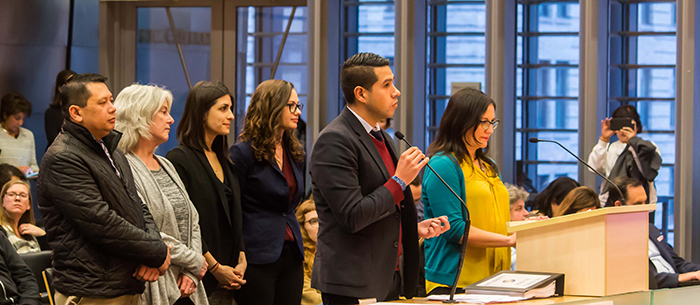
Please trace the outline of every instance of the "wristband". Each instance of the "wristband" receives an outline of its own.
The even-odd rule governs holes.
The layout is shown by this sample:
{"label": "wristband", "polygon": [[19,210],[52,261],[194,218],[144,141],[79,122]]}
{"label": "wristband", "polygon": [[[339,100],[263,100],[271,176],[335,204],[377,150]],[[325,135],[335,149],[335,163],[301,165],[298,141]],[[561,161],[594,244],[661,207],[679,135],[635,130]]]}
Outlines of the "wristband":
{"label": "wristband", "polygon": [[401,188],[403,192],[406,188],[406,183],[396,176],[395,175],[390,178],[392,179],[398,183],[401,187]]}
{"label": "wristband", "polygon": [[209,272],[213,272],[220,264],[218,261],[214,266],[209,269]]}

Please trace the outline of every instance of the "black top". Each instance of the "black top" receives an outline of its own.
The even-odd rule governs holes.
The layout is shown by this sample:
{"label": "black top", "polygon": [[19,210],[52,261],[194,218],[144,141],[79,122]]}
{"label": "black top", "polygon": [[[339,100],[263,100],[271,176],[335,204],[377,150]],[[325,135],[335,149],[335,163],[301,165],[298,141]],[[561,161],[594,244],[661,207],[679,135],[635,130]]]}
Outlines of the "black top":
{"label": "black top", "polygon": [[60,132],[64,120],[62,114],[60,106],[56,105],[50,105],[46,110],[44,116],[44,126],[47,139],[47,150],[51,145],[56,137]]}
{"label": "black top", "polygon": [[15,300],[14,304],[40,304],[38,284],[34,275],[29,268],[15,251],[12,245],[4,234],[0,234],[0,280],[4,287],[0,292],[0,302],[10,298]]}
{"label": "black top", "polygon": [[[224,172],[226,187],[221,182],[215,174],[204,152],[187,147],[181,144],[167,153],[166,158],[170,160],[181,178],[192,202],[200,215],[200,224],[202,240],[203,253],[210,252],[219,263],[233,267],[237,265],[240,252],[244,250],[242,231],[242,218],[239,183],[231,164],[225,156],[217,155]],[[203,279],[206,291],[209,294],[217,288],[219,282],[208,272]],[[229,188],[231,196],[226,195],[226,188]]]}

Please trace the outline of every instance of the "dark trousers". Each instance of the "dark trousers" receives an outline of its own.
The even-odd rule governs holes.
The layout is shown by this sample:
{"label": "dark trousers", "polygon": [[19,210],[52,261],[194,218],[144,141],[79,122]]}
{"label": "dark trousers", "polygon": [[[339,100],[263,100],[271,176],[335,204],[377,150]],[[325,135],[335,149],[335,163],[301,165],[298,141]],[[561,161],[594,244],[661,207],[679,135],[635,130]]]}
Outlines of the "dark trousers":
{"label": "dark trousers", "polygon": [[[323,305],[352,305],[359,304],[359,299],[357,298],[350,297],[333,294],[322,292]],[[394,274],[393,284],[391,289],[384,300],[376,300],[379,301],[387,301],[398,300],[401,293],[402,278],[399,271],[396,271]]]}
{"label": "dark trousers", "polygon": [[247,281],[235,295],[236,302],[240,305],[298,305],[301,301],[303,286],[303,261],[295,242],[291,242],[285,241],[281,254],[277,261],[269,264],[258,265],[249,263],[244,277]]}

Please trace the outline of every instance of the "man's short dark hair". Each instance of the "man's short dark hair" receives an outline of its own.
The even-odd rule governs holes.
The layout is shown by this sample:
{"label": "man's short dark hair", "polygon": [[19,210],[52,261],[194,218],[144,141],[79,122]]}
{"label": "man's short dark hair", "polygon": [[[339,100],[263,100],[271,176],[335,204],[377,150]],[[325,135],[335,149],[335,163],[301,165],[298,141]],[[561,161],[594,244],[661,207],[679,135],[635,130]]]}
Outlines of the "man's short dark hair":
{"label": "man's short dark hair", "polygon": [[[642,182],[636,178],[630,177],[617,177],[612,180],[615,185],[617,185],[624,195],[626,200],[628,196],[628,189],[632,187],[637,187],[642,186]],[[622,201],[621,196],[618,191],[613,186],[608,189],[608,198],[605,205],[607,207],[614,207],[616,201]]]}
{"label": "man's short dark hair", "polygon": [[12,116],[19,113],[24,113],[28,117],[31,115],[32,107],[30,102],[21,94],[17,92],[13,92],[4,95],[0,102],[0,109],[2,116],[2,120],[9,116]]}
{"label": "man's short dark hair", "polygon": [[64,119],[69,120],[70,118],[69,108],[74,105],[81,107],[85,107],[89,98],[90,98],[92,94],[86,85],[90,83],[105,83],[108,78],[99,74],[89,73],[85,74],[79,74],[74,76],[65,84],[61,87],[62,113]]}
{"label": "man's short dark hair", "polygon": [[390,61],[382,56],[372,53],[359,53],[354,55],[345,61],[341,70],[341,87],[346,102],[349,106],[355,102],[354,90],[358,85],[368,90],[371,90],[372,85],[378,81],[378,78],[373,68],[388,66],[390,65]]}

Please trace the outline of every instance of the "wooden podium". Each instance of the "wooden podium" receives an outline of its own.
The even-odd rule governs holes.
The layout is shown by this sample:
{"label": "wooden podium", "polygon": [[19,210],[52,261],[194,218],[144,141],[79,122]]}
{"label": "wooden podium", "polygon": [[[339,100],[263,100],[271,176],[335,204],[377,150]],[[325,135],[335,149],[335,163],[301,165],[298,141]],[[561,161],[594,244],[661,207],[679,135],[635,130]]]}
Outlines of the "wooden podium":
{"label": "wooden podium", "polygon": [[648,290],[648,213],[656,209],[656,205],[636,205],[605,208],[538,221],[508,222],[508,233],[517,232],[517,270],[565,273],[565,295],[602,296]]}

